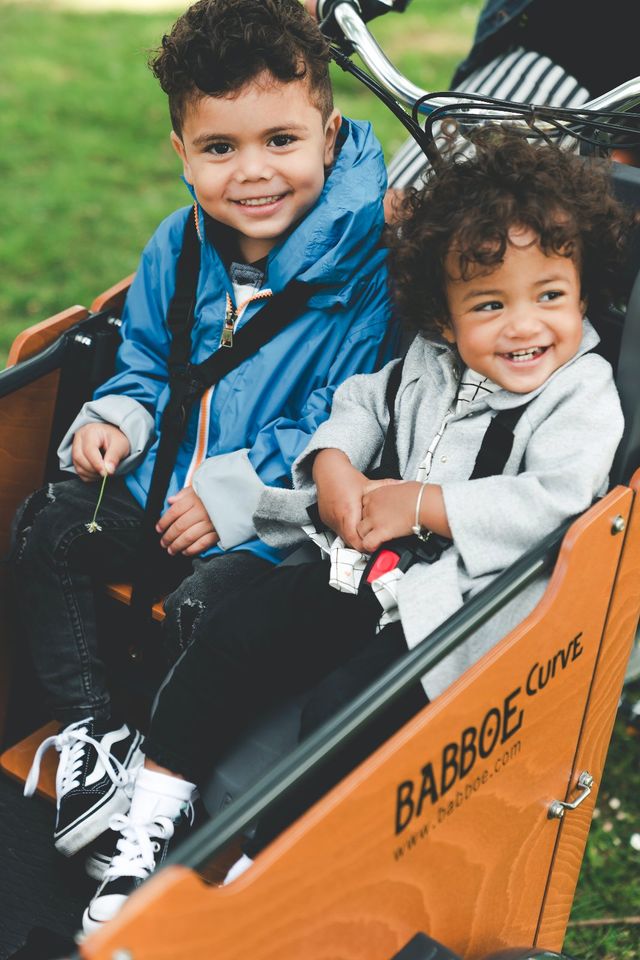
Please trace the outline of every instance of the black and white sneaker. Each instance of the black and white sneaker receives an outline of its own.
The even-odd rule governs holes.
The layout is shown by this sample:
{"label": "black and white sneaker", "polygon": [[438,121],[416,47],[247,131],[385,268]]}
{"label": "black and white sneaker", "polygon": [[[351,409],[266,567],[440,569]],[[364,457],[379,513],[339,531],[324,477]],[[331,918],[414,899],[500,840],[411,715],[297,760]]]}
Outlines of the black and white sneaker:
{"label": "black and white sneaker", "polygon": [[110,818],[129,809],[135,775],[144,759],[141,749],[142,735],[124,723],[119,729],[97,734],[92,718],[70,724],[59,734],[45,739],[36,752],[24,789],[25,797],[34,794],[37,785],[42,755],[53,746],[60,754],[56,778],[57,815],[54,833],[54,843],[57,850],[66,856],[72,856],[108,829]]}
{"label": "black and white sneaker", "polygon": [[[111,829],[119,832],[115,854],[106,870],[101,884],[83,916],[83,933],[87,935],[99,928],[118,913],[130,895],[159,867],[163,865],[172,847],[176,846],[190,830],[194,821],[195,785],[183,780],[153,773],[143,768],[139,772],[130,811],[124,815],[116,815],[111,818]],[[148,784],[159,777],[169,782],[169,792],[157,793],[148,789]]]}
{"label": "black and white sneaker", "polygon": [[109,829],[87,846],[84,864],[86,874],[91,878],[99,882],[103,881],[106,870],[117,852],[117,844],[120,834],[113,830]]}

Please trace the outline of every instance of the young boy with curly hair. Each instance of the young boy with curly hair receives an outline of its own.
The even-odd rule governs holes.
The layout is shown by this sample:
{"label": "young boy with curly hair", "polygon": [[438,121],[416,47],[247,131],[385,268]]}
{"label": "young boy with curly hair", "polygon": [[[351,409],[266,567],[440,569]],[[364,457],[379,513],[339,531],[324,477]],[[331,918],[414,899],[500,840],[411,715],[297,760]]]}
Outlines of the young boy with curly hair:
{"label": "young boy with curly hair", "polygon": [[[58,810],[54,839],[58,851],[71,856],[107,830],[110,815],[128,810],[130,770],[141,762],[140,734],[114,712],[97,639],[95,586],[136,575],[145,505],[165,425],[174,332],[167,319],[175,314],[181,259],[189,235],[200,265],[185,299],[193,317],[182,363],[198,364],[217,354],[234,357],[246,332],[259,334],[271,301],[282,305],[293,288],[297,307],[288,324],[205,392],[190,414],[172,471],[167,496],[156,517],[154,576],[158,591],[173,590],[165,602],[165,644],[177,654],[200,637],[208,610],[222,597],[242,588],[280,559],[279,551],[258,538],[251,516],[266,485],[291,486],[291,466],[329,411],[334,389],[353,372],[370,371],[393,356],[394,342],[382,239],[385,162],[369,124],[343,120],[333,104],[327,41],[297,0],[199,0],[178,19],[150,65],[168,97],[172,125],[171,142],[180,159],[194,204],[169,215],[148,242],[126,301],[116,371],[75,418],[59,450],[61,465],[78,476],[34,493],[19,516],[14,558],[15,588],[20,621],[51,710],[65,730],[42,744],[25,792],[34,790],[42,751],[54,746],[60,753],[57,778]],[[96,524],[87,529],[98,498],[97,479],[109,474]]]}
{"label": "young boy with curly hair", "polygon": [[[376,374],[353,376],[336,391],[331,414],[293,465],[294,490],[265,489],[254,518],[258,532],[270,545],[291,546],[311,531],[332,558],[269,571],[216,611],[216,628],[182,655],[159,694],[144,749],[147,759],[135,786],[131,812],[112,823],[121,835],[104,881],[84,915],[89,930],[115,914],[129,894],[151,872],[160,854],[188,826],[186,809],[197,786],[252,719],[286,694],[316,686],[302,714],[302,738],[353,697],[513,561],[566,519],[588,508],[604,490],[624,424],[610,365],[593,351],[599,338],[586,317],[587,304],[609,296],[621,250],[625,216],[610,191],[605,169],[543,144],[530,145],[522,135],[489,128],[476,137],[476,156],[456,158],[408,200],[389,260],[398,309],[420,329],[403,361],[394,361]],[[414,688],[322,774],[325,789],[456,678],[531,609],[545,586],[541,580],[486,628],[448,656]],[[313,798],[308,789],[273,811],[260,826],[252,854]],[[384,543],[406,537],[416,562],[404,569],[376,570],[369,560]],[[487,442],[494,420],[510,433],[510,445]],[[319,521],[310,527],[307,512],[317,498]],[[236,876],[251,860],[246,854],[233,871]]]}

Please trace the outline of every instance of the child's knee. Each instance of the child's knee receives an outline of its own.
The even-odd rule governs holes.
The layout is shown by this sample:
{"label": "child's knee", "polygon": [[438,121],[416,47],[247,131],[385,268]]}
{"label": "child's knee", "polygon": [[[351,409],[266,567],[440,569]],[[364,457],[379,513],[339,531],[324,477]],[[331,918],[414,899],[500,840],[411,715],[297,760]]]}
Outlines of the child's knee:
{"label": "child's knee", "polygon": [[164,641],[166,652],[171,659],[175,659],[190,646],[195,638],[206,608],[204,601],[197,595],[196,584],[193,577],[189,577],[167,596],[164,602],[165,618],[163,624]]}
{"label": "child's knee", "polygon": [[41,526],[39,519],[48,506],[55,502],[54,484],[48,484],[28,496],[19,507],[14,516],[11,533],[11,560],[14,565],[21,564],[32,542],[40,537],[40,530],[35,534],[33,529]]}
{"label": "child's knee", "polygon": [[83,502],[78,494],[84,493],[79,480],[72,479],[56,483],[50,483],[37,490],[26,499],[16,513],[13,524],[12,563],[22,567],[29,562],[29,556],[54,555],[72,532],[83,525]]}

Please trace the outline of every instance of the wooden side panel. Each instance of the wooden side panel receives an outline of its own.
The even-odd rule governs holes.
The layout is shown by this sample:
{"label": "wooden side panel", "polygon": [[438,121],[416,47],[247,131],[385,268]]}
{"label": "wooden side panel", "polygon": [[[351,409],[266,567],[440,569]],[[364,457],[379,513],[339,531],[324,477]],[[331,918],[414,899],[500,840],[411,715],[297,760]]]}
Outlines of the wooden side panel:
{"label": "wooden side panel", "polygon": [[4,732],[11,674],[11,626],[7,600],[9,588],[7,558],[10,546],[10,533],[12,520],[17,508],[27,495],[42,484],[59,376],[57,370],[16,392],[0,399],[0,510],[0,740]]}
{"label": "wooden side panel", "polygon": [[0,702],[0,743],[3,739],[9,700],[9,685],[11,674],[11,651],[8,616],[6,600],[8,587],[8,572],[7,565],[3,563],[0,566]]}
{"label": "wooden side panel", "polygon": [[123,306],[126,295],[135,275],[131,274],[108,289],[96,297],[91,305],[91,312],[97,313],[103,310],[113,310],[119,314]]}
{"label": "wooden side panel", "polygon": [[34,356],[52,343],[66,330],[75,324],[85,319],[89,314],[86,308],[79,305],[75,305],[37,324],[31,326],[22,331],[14,340],[8,356],[7,366],[12,366]]}
{"label": "wooden side panel", "polygon": [[187,868],[166,868],[136,892],[118,918],[79,947],[86,960],[110,960],[119,948],[141,960],[181,958],[200,960],[387,960],[420,929],[438,938],[469,960],[476,960],[489,951],[534,941],[560,824],[546,816],[551,799],[565,796],[572,770],[623,541],[610,533],[614,516],[629,516],[632,493],[619,487],[576,522],[567,535],[552,580],[539,606],[521,625],[268,848],[248,872],[226,888],[207,887]]}
{"label": "wooden side panel", "polygon": [[0,399],[0,531],[0,557],[6,556],[9,546],[11,521],[17,507],[29,493],[42,485],[60,372],[56,370],[19,390]]}
{"label": "wooden side panel", "polygon": [[[7,608],[8,572],[6,566],[6,558],[9,550],[11,525],[16,509],[26,496],[42,484],[59,380],[59,371],[53,371],[19,390],[0,399],[0,557],[1,569],[0,592],[0,736],[4,727],[11,671],[9,614]],[[14,340],[7,365],[12,366],[33,356],[52,343],[67,329],[86,317],[88,313],[84,307],[75,306],[23,331]]]}
{"label": "wooden side panel", "polygon": [[[566,814],[561,824],[548,887],[543,906],[536,944],[555,950],[561,950],[581,864],[615,719],[626,667],[637,627],[640,604],[640,506],[636,495],[626,533],[622,560],[614,589],[602,644],[586,711],[584,727],[572,769],[572,781],[574,785],[582,771],[588,771],[596,778],[592,793],[576,810]],[[640,488],[640,470],[634,476],[631,485],[636,494]],[[573,801],[578,794],[574,788],[567,797],[559,795],[558,799]]]}

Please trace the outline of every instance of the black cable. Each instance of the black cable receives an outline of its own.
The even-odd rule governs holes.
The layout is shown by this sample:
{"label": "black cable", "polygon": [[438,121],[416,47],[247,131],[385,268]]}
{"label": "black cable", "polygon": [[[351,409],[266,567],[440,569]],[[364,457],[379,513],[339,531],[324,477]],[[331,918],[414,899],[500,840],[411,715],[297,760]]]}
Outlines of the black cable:
{"label": "black cable", "polygon": [[[344,71],[352,75],[377,96],[400,121],[426,156],[435,171],[445,159],[437,144],[433,125],[448,118],[459,124],[475,125],[485,122],[501,122],[508,123],[519,120],[526,125],[528,132],[523,136],[540,138],[549,143],[568,135],[578,142],[608,153],[617,148],[632,149],[640,144],[640,113],[635,111],[605,110],[593,110],[521,103],[494,98],[479,94],[449,90],[427,93],[414,102],[410,116],[375,78],[354,64],[338,46],[332,44],[330,48],[332,59]],[[436,98],[455,101],[434,107],[426,118],[422,127],[419,121],[419,111],[421,106]],[[615,134],[623,135],[632,139],[616,139]],[[549,125],[553,130],[544,129],[541,124]]]}
{"label": "black cable", "polygon": [[432,140],[428,138],[419,123],[409,116],[397,102],[375,79],[355,65],[338,47],[331,45],[330,49],[332,58],[339,67],[355,77],[377,96],[393,113],[405,127],[428,158],[431,164],[435,167],[440,161],[440,155]]}

